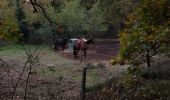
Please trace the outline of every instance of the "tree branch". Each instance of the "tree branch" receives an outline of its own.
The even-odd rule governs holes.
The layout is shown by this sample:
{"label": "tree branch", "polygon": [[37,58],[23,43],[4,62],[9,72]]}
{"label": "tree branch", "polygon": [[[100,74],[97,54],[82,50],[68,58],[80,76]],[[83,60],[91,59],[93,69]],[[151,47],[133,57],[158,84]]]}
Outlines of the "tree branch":
{"label": "tree branch", "polygon": [[44,17],[51,23],[49,24],[53,24],[57,25],[57,23],[51,20],[49,16],[47,14],[45,10],[41,5],[36,2],[36,0],[32,1],[34,0],[30,0],[30,2],[32,5],[34,9],[34,12],[38,12],[37,7],[38,7],[42,10]]}
{"label": "tree branch", "polygon": [[[31,52],[30,48],[27,50],[24,46],[25,53],[27,56],[27,60],[24,65],[23,68],[22,72],[21,72],[19,77],[15,85],[14,84],[14,89],[12,95],[11,100],[13,100],[16,90],[20,81],[22,77],[25,72],[26,69],[29,63],[30,64],[32,69],[32,64],[37,62],[34,61],[36,61],[39,54],[38,50],[38,46],[34,51]],[[27,84],[29,83],[26,83],[25,95],[27,92]],[[28,80],[29,80],[28,76],[27,79]],[[25,97],[26,99],[26,94]],[[30,66],[29,67],[30,69]],[[29,72],[30,74],[30,71]]]}

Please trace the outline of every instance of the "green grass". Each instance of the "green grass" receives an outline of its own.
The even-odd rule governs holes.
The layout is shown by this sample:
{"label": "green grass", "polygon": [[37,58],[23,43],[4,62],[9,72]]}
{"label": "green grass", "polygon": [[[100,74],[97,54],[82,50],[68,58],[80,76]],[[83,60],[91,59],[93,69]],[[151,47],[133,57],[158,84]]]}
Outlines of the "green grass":
{"label": "green grass", "polygon": [[[87,87],[95,85],[98,81],[99,78],[97,74],[96,70],[92,69],[94,70],[90,69],[92,70],[87,70],[86,75],[86,83]],[[71,79],[78,81],[82,79],[82,77],[81,73],[78,75],[72,76]]]}
{"label": "green grass", "polygon": [[[52,48],[50,46],[46,45],[28,45],[10,44],[12,45],[8,45],[1,47],[0,48],[0,58],[4,59],[6,61],[11,65],[15,65],[13,66],[18,70],[22,71],[22,69],[27,57],[24,51],[24,47],[28,49],[35,50],[38,46],[39,50],[39,64],[35,66],[33,70],[36,71],[38,76],[41,77],[48,79],[51,78],[56,78],[60,77],[60,76],[73,81],[77,82],[77,81],[81,83],[82,76],[82,72],[83,68],[86,64],[87,63],[81,63],[78,61],[73,60],[65,58],[59,53],[54,52]],[[123,67],[122,68],[119,66],[115,66],[113,67],[109,67],[109,69],[107,69],[107,72],[103,72],[101,68],[101,73],[99,70],[93,69],[87,70],[87,83],[86,81],[87,86],[92,86],[98,83],[105,81],[105,80],[110,78],[114,76],[112,75],[115,75],[115,71],[118,72],[117,70],[121,70]]]}
{"label": "green grass", "polygon": [[[55,78],[60,76],[77,81],[81,81],[82,75],[82,70],[85,64],[83,64],[78,61],[67,59],[63,57],[59,54],[53,51],[49,46],[45,45],[23,45],[15,44],[11,44],[6,46],[0,47],[0,57],[4,59],[8,62],[11,63],[16,63],[17,66],[14,67],[21,68],[22,68],[22,65],[26,59],[26,56],[24,52],[24,48],[28,48],[32,50],[34,50],[38,47],[40,51],[39,57],[39,61],[41,63],[37,66],[35,66],[34,70],[42,77],[51,78]],[[87,84],[92,85],[98,78],[98,77],[95,70],[93,70],[87,72]]]}
{"label": "green grass", "polygon": [[[0,47],[0,55],[7,55],[12,54],[13,55],[24,54],[24,50],[25,48],[28,49],[28,48],[32,50],[36,49],[37,48],[41,49],[39,50],[44,49],[48,49],[49,47],[50,46],[42,45],[26,45],[14,44],[10,44],[5,46]],[[48,50],[48,52],[50,51],[52,50]]]}

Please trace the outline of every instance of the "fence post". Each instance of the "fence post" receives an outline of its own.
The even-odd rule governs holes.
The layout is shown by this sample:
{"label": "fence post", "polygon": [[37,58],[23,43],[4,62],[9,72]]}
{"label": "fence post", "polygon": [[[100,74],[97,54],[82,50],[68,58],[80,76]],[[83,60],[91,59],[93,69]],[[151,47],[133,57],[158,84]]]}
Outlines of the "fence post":
{"label": "fence post", "polygon": [[86,90],[85,92],[86,80],[86,68],[87,67],[83,68],[82,79],[81,88],[81,92],[80,97],[81,95],[81,100],[85,100],[85,94]]}

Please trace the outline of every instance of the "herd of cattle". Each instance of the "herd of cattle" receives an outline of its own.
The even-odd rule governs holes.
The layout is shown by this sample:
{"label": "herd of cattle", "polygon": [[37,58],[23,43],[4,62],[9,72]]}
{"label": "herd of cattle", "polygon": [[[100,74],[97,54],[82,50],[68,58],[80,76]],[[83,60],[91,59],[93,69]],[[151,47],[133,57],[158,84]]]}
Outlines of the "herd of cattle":
{"label": "herd of cattle", "polygon": [[67,39],[57,39],[55,40],[54,49],[58,51],[59,51],[59,49],[60,47],[62,51],[64,51],[66,47],[67,43],[68,45],[68,49],[72,51],[73,51],[74,58],[78,58],[78,54],[80,50],[82,56],[82,53],[86,59],[87,49],[88,51],[88,45],[94,43],[94,42],[93,38],[89,39],[81,38],[74,38],[69,40]]}

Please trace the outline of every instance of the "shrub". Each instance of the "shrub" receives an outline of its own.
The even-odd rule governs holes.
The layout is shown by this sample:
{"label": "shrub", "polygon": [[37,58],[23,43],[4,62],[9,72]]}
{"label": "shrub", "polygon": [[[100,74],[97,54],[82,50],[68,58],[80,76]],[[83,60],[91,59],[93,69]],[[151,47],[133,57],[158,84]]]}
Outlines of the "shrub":
{"label": "shrub", "polygon": [[53,33],[51,28],[47,26],[43,26],[38,29],[34,29],[33,31],[29,36],[29,43],[34,44],[50,43],[51,43],[54,37],[53,38]]}
{"label": "shrub", "polygon": [[[118,78],[116,78],[99,89],[95,91],[93,90],[89,91],[87,97],[88,99],[99,100],[113,100],[117,99],[136,100],[148,100],[153,99],[151,100],[158,99],[163,99],[165,100],[170,98],[169,94],[170,92],[170,91],[168,87],[170,86],[169,82],[170,82],[169,80],[155,80],[147,78],[143,78],[144,72],[147,73],[151,72],[150,69],[145,69],[145,70],[141,67],[131,66],[127,69],[127,73],[122,76]],[[154,77],[154,76],[155,75],[151,76]]]}

